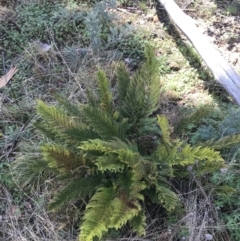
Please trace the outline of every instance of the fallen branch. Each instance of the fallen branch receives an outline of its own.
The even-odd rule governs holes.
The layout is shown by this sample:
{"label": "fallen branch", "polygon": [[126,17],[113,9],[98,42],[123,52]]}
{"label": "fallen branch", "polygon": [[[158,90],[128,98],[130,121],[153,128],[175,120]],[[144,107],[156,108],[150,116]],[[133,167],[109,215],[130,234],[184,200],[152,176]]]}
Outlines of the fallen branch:
{"label": "fallen branch", "polygon": [[5,86],[17,71],[17,69],[18,68],[14,67],[10,69],[7,74],[6,74],[0,78],[0,89]]}
{"label": "fallen branch", "polygon": [[157,0],[164,8],[167,12],[172,20],[176,25],[186,36],[195,48],[204,61],[211,71],[214,76],[215,80],[222,85],[225,89],[232,97],[239,106],[240,104],[240,77],[232,66],[226,61],[223,58],[217,50],[210,44],[208,40],[200,31],[194,23],[193,19],[191,18],[182,11],[173,0]]}

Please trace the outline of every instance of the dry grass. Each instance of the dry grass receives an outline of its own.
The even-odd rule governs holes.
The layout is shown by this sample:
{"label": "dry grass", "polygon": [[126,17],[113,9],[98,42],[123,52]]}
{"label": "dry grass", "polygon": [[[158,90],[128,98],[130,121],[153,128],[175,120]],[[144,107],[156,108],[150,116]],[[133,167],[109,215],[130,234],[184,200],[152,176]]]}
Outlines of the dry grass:
{"label": "dry grass", "polygon": [[[46,192],[42,194],[34,193],[30,197],[22,191],[21,195],[24,195],[22,202],[18,204],[14,204],[14,198],[11,194],[7,188],[1,185],[1,191],[2,195],[0,197],[4,203],[5,209],[5,213],[1,215],[0,226],[0,239],[5,241],[9,240],[24,241],[36,241],[45,240],[54,241],[67,240],[71,241],[76,240],[76,236],[69,230],[67,232],[59,228],[59,224],[55,221],[49,217],[49,215],[46,211],[46,199],[48,198]],[[21,189],[17,190],[21,192]]]}

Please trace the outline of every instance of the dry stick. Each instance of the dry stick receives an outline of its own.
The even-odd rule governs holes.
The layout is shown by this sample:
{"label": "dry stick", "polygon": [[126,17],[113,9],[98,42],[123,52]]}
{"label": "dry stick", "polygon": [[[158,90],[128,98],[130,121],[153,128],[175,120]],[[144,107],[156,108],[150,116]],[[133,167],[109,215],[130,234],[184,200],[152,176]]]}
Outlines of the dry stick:
{"label": "dry stick", "polygon": [[8,73],[1,77],[0,80],[0,89],[4,87],[9,81],[18,70],[16,67],[12,67],[8,72]]}
{"label": "dry stick", "polygon": [[164,8],[166,10],[170,17],[176,25],[186,36],[195,48],[206,64],[208,66],[217,82],[220,83],[236,102],[240,106],[240,77],[231,65],[226,61],[222,57],[218,51],[212,46],[204,35],[200,31],[196,26],[192,18],[191,18],[182,11],[173,0],[157,0]]}

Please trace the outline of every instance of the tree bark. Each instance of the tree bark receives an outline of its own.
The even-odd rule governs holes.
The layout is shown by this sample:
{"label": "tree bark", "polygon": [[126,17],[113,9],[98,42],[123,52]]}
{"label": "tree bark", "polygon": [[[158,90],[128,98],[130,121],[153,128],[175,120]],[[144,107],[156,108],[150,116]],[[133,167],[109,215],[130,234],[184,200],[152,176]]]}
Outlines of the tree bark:
{"label": "tree bark", "polygon": [[167,12],[177,27],[182,31],[192,44],[202,58],[213,74],[217,82],[221,84],[232,97],[239,106],[240,104],[240,77],[232,66],[226,61],[223,58],[217,50],[212,46],[204,35],[200,31],[194,23],[193,19],[184,13],[173,0],[157,0],[164,8]]}

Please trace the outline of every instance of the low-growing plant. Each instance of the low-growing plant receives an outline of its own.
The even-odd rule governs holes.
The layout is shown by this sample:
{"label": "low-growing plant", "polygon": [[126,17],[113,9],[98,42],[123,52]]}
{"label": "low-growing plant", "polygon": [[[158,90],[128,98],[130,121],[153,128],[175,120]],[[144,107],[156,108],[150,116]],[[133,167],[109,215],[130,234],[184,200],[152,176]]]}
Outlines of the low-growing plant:
{"label": "low-growing plant", "polygon": [[190,139],[190,143],[203,143],[200,145],[211,147],[221,152],[221,154],[225,159],[226,166],[215,172],[213,174],[210,178],[204,185],[212,186],[211,194],[214,198],[214,204],[231,237],[235,240],[239,240],[240,234],[239,229],[237,228],[239,221],[239,213],[235,211],[240,209],[239,197],[240,189],[239,182],[239,148],[240,126],[239,118],[240,113],[239,108],[235,107],[228,108],[224,110],[214,110],[214,107],[203,107],[192,113],[184,117],[180,122],[177,130],[181,130],[185,131]]}
{"label": "low-growing plant", "polygon": [[45,3],[39,4],[36,2],[23,3],[17,6],[15,10],[15,14],[12,20],[1,25],[1,30],[5,32],[1,39],[3,44],[3,48],[9,56],[17,53],[21,53],[28,44],[34,41],[38,40],[45,43],[51,43],[53,40],[60,46],[69,42],[70,41],[79,41],[80,35],[84,37],[84,32],[85,26],[83,20],[86,13],[85,11],[80,11],[77,9],[70,11],[66,9],[61,3],[55,4],[46,1]]}
{"label": "low-growing plant", "polygon": [[[69,202],[83,201],[86,205],[80,226],[79,240],[92,241],[96,236],[100,239],[111,229],[118,229],[128,224],[136,234],[141,235],[145,234],[146,218],[146,208],[145,201],[163,206],[168,211],[173,210],[179,202],[176,193],[172,191],[168,180],[181,166],[191,165],[197,176],[221,168],[224,162],[218,152],[208,147],[192,146],[171,137],[172,131],[165,116],[156,117],[151,114],[157,110],[160,92],[160,83],[158,73],[158,63],[151,48],[146,48],[146,61],[132,78],[122,64],[117,71],[117,98],[114,98],[105,75],[102,71],[98,71],[98,92],[96,96],[93,92],[88,91],[88,104],[75,105],[59,94],[53,93],[62,107],[50,106],[39,100],[37,110],[42,117],[42,121],[36,123],[36,127],[47,137],[46,143],[41,146],[42,159],[30,161],[22,157],[21,162],[15,162],[15,171],[19,165],[25,164],[25,169],[21,174],[31,185],[33,171],[38,176],[38,170],[48,169],[59,178],[64,186],[53,199],[49,206],[50,210],[61,208]],[[27,178],[30,172],[31,179]],[[199,164],[195,165],[197,159]]]}

